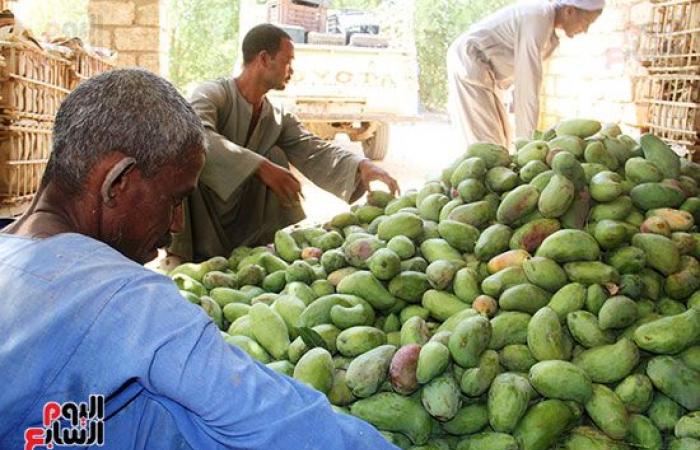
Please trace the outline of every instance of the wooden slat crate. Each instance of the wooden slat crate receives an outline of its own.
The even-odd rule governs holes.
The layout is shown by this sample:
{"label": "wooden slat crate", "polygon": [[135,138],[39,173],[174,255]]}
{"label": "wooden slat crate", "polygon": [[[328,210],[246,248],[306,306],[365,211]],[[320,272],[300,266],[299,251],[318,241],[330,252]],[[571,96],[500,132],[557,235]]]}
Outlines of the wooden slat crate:
{"label": "wooden slat crate", "polygon": [[39,186],[51,151],[52,122],[23,120],[12,125],[0,125],[0,208],[5,209],[25,205],[31,201]]}
{"label": "wooden slat crate", "polygon": [[45,52],[40,49],[18,43],[0,42],[0,54],[4,61],[4,66],[0,67],[0,108],[3,114],[15,117],[27,117],[39,120],[51,120],[57,111],[60,104],[68,94],[73,83],[73,77],[69,61]]}
{"label": "wooden slat crate", "polygon": [[682,71],[700,68],[700,0],[671,0],[654,3],[652,17],[641,36],[640,47],[640,59],[653,71]]}
{"label": "wooden slat crate", "polygon": [[308,32],[312,31],[319,32],[326,32],[326,26],[327,7],[322,3],[317,6],[298,3],[292,0],[272,0],[268,2],[268,21],[272,23],[301,26]]}
{"label": "wooden slat crate", "polygon": [[91,77],[110,70],[114,68],[116,64],[106,59],[91,54],[81,48],[79,48],[74,50],[74,58],[72,62],[72,66],[78,81],[82,81]]}
{"label": "wooden slat crate", "polygon": [[649,76],[640,83],[636,94],[638,102],[648,107],[647,120],[645,126],[652,132],[669,142],[684,146],[693,151],[700,148],[700,74],[694,73],[685,74],[671,73],[669,74],[657,74]]}

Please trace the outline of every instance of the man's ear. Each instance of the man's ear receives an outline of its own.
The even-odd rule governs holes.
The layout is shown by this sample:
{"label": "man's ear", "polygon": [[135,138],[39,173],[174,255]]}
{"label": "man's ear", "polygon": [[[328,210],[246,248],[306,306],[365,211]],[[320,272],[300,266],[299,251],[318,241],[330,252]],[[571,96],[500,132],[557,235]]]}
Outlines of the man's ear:
{"label": "man's ear", "polygon": [[134,167],[136,163],[135,159],[130,157],[126,157],[117,162],[109,171],[105,177],[101,187],[101,194],[103,203],[109,207],[114,206],[114,201],[115,191],[122,190],[125,186],[126,180],[126,176]]}

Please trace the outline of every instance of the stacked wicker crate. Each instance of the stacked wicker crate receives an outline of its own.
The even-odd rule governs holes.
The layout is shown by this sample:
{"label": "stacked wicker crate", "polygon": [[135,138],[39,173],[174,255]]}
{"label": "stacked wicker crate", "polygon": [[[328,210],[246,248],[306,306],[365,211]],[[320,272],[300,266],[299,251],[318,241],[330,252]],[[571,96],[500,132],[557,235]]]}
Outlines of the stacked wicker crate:
{"label": "stacked wicker crate", "polygon": [[652,132],[663,138],[668,142],[685,148],[696,158],[700,157],[700,97],[700,0],[669,0],[653,4],[653,17],[642,36],[640,55],[648,70],[648,74],[639,85],[638,99],[647,109],[647,120],[646,127]]}
{"label": "stacked wicker crate", "polygon": [[9,42],[0,42],[0,55],[4,61],[4,65],[0,69],[0,210],[4,216],[21,213],[31,200],[37,190],[51,150],[51,133],[54,117],[60,104],[70,91],[73,77],[69,60],[50,54],[31,42],[19,39]]}
{"label": "stacked wicker crate", "polygon": [[318,0],[269,0],[267,5],[268,7],[268,21],[272,23],[302,27],[305,32],[326,32],[326,23],[327,7],[324,1]]}
{"label": "stacked wicker crate", "polygon": [[[0,217],[11,217],[24,211],[37,191],[51,151],[51,141],[54,118],[62,101],[79,82],[113,67],[113,63],[90,50],[86,50],[77,39],[63,46],[43,48],[34,41],[25,37],[12,36],[12,41],[0,41]],[[53,52],[45,49],[54,48]]]}

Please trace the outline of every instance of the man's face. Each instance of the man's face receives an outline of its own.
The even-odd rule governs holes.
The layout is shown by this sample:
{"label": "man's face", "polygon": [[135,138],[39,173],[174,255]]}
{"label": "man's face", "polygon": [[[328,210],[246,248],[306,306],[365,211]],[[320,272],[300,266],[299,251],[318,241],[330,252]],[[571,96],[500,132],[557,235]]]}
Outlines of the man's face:
{"label": "man's face", "polygon": [[294,59],[294,46],[291,40],[286,38],[281,40],[280,48],[276,54],[270,57],[268,68],[267,77],[272,89],[284,90],[287,84],[291,78],[294,72],[292,67],[292,63]]}
{"label": "man's face", "polygon": [[570,6],[566,6],[562,27],[569,38],[571,38],[579,34],[587,32],[589,27],[599,17],[603,10],[592,11],[588,11]]}
{"label": "man's face", "polygon": [[204,151],[196,151],[188,160],[166,165],[152,178],[145,178],[135,166],[121,180],[122,187],[115,189],[116,207],[108,208],[103,219],[105,223],[103,229],[106,235],[103,240],[129,258],[142,264],[155,259],[159,248],[167,247],[171,241],[170,233],[182,232],[184,226],[183,199],[195,189],[200,172],[204,164]]}

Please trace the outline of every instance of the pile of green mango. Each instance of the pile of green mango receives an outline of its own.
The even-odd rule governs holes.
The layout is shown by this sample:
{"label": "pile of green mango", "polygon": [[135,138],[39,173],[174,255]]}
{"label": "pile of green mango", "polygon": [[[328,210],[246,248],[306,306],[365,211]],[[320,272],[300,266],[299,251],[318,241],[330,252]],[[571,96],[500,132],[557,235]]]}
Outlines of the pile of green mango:
{"label": "pile of green mango", "polygon": [[575,118],[517,144],[517,153],[512,155],[502,146],[485,143],[472,144],[439,178],[397,198],[380,191],[369,192],[364,205],[356,205],[322,227],[281,230],[270,247],[242,248],[199,264],[185,263],[169,273],[186,299],[201,306],[222,331],[225,340],[272,369],[295,378],[326,394],[337,410],[369,421],[399,448],[417,450],[507,450],[700,449],[700,234],[695,223],[700,223],[700,165],[680,158],[664,143],[649,133],[637,140],[622,134],[618,126]]}

